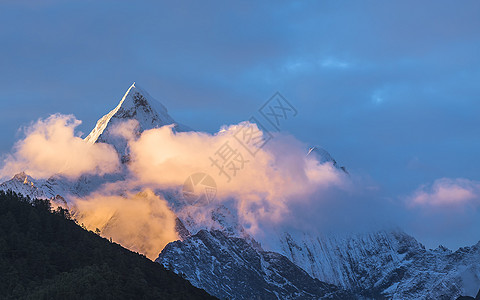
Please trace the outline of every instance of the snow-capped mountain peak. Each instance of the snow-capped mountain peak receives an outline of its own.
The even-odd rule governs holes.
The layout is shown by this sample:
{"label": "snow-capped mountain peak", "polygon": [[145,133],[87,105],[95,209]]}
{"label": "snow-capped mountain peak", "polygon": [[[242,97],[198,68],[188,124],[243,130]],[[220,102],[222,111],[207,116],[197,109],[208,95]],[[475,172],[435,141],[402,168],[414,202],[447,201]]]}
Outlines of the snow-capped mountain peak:
{"label": "snow-capped mountain peak", "polygon": [[20,172],[20,173],[15,174],[12,179],[12,180],[19,181],[23,181],[23,184],[31,184],[33,185],[32,181],[33,179],[32,177],[28,175],[24,172]]}
{"label": "snow-capped mountain peak", "polygon": [[99,141],[105,140],[105,135],[107,135],[109,125],[116,123],[121,120],[125,120],[134,119],[138,121],[142,131],[143,130],[149,129],[166,125],[173,124],[174,122],[173,118],[168,114],[167,109],[134,82],[126,92],[121,100],[115,108],[98,120],[95,127],[85,139],[85,141],[92,143]]}
{"label": "snow-capped mountain peak", "polygon": [[347,169],[343,166],[339,166],[337,162],[330,154],[327,150],[318,146],[313,146],[309,148],[307,155],[308,156],[312,156],[316,159],[321,163],[325,163],[329,162],[333,164],[333,166],[339,169],[348,174]]}
{"label": "snow-capped mountain peak", "polygon": [[128,154],[126,150],[127,146],[127,140],[116,135],[112,130],[116,125],[126,121],[133,120],[138,122],[139,128],[137,128],[139,132],[168,125],[174,124],[174,130],[179,131],[188,131],[191,129],[175,122],[173,118],[169,115],[167,109],[147,92],[134,82],[127,91],[116,107],[97,121],[96,126],[85,139],[86,142],[93,143],[99,142],[106,143],[113,145],[119,154],[124,158]]}
{"label": "snow-capped mountain peak", "polygon": [[46,198],[46,197],[43,191],[37,187],[35,180],[24,172],[20,172],[12,177],[11,179],[0,184],[0,190],[11,190],[24,195],[24,196],[28,196],[32,198]]}

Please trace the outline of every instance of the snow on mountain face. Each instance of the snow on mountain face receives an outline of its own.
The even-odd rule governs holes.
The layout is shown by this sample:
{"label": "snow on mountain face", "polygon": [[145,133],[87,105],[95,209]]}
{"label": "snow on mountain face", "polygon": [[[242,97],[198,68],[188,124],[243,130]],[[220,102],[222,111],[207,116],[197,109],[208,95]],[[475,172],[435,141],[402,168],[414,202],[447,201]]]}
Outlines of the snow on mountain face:
{"label": "snow on mountain face", "polygon": [[[370,287],[376,283],[370,280],[383,276],[380,272],[391,271],[397,263],[422,248],[421,244],[401,231],[381,231],[377,232],[347,236],[337,235],[332,233],[319,236],[313,236],[306,234],[293,235],[285,231],[280,235],[281,247],[279,251],[305,270],[314,277],[337,285],[347,289],[356,289]],[[361,274],[368,274],[368,276],[357,276]]]}
{"label": "snow on mountain face", "polygon": [[51,200],[53,205],[61,206],[65,208],[69,208],[64,196],[75,194],[75,189],[72,188],[72,184],[63,178],[54,176],[46,180],[36,180],[30,176],[23,172],[17,174],[11,179],[0,184],[0,190],[6,191],[10,190],[21,194],[26,197],[41,199],[47,199]]}
{"label": "snow on mountain face", "polygon": [[331,234],[319,236],[300,235],[296,236],[286,233],[281,234],[282,248],[279,253],[283,254],[314,277],[325,282],[335,284],[346,289],[362,294],[366,297],[396,299],[454,299],[462,294],[475,295],[480,286],[480,243],[475,246],[461,249],[453,253],[445,248],[439,248],[435,250],[427,250],[416,239],[397,229],[344,236]]}
{"label": "snow on mountain face", "polygon": [[222,299],[353,299],[352,295],[333,286],[312,278],[303,270],[292,263],[285,257],[277,253],[261,251],[255,249],[243,239],[229,236],[220,231],[210,231],[202,230],[183,241],[172,242],[165,247],[156,261],[178,273],[184,274],[193,285],[204,289],[209,293]]}
{"label": "snow on mountain face", "polygon": [[[17,174],[11,179],[0,184],[0,189],[5,191],[10,190],[31,198],[46,199],[50,199],[56,204],[60,204],[65,207],[68,207],[70,196],[83,197],[98,189],[103,183],[117,181],[123,179],[123,174],[111,174],[102,176],[92,175],[82,175],[76,180],[71,180],[60,175],[54,175],[47,179],[35,179],[23,172]],[[59,203],[54,202],[59,199],[64,199]]]}
{"label": "snow on mountain face", "polygon": [[168,113],[165,107],[137,85],[134,82],[127,91],[117,106],[107,114],[98,120],[95,127],[84,140],[90,143],[101,142],[113,145],[122,158],[126,160],[126,151],[127,143],[126,139],[117,135],[112,132],[112,128],[121,123],[130,120],[137,120],[139,125],[138,132],[142,132],[146,130],[173,124],[176,131],[188,131],[191,129],[181,124],[176,123]]}
{"label": "snow on mountain face", "polygon": [[0,190],[11,190],[31,198],[46,199],[54,199],[58,195],[72,194],[71,183],[65,179],[57,176],[53,176],[46,180],[37,180],[23,172],[17,174],[11,179],[0,184]]}
{"label": "snow on mountain face", "polygon": [[461,295],[469,295],[474,296],[480,288],[480,242],[473,246],[461,248],[454,252],[448,251],[441,249],[420,251],[409,261],[404,261],[397,269],[405,272],[404,276],[397,278],[393,278],[396,282],[388,281],[381,282],[380,288],[385,288],[385,294],[391,296],[392,299],[417,299],[421,296],[425,296],[428,299],[453,299]]}
{"label": "snow on mountain face", "polygon": [[43,190],[38,188],[38,185],[34,179],[23,172],[17,174],[11,179],[0,184],[0,190],[5,190],[3,191],[11,190],[31,198],[47,199],[48,198]]}

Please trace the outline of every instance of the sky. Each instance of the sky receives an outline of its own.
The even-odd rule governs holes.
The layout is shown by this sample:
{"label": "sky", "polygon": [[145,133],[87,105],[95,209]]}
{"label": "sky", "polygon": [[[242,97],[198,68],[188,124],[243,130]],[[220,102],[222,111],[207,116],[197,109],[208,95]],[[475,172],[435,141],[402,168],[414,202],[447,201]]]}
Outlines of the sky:
{"label": "sky", "polygon": [[476,1],[364,1],[360,2],[328,1],[203,2],[117,1],[6,1],[0,2],[0,153],[7,153],[22,135],[21,128],[55,113],[74,114],[82,123],[78,128],[86,136],[100,117],[115,107],[125,92],[134,81],[165,105],[174,119],[197,130],[214,133],[223,125],[235,124],[257,114],[260,107],[278,90],[299,113],[283,124],[281,130],[293,135],[307,145],[318,145],[328,150],[338,163],[376,189],[378,198],[387,201],[407,202],[417,220],[430,220],[421,225],[427,227],[435,220],[445,221],[446,230],[415,230],[416,237],[430,246],[441,243],[451,247],[471,244],[480,239],[480,159],[480,131],[480,3]]}

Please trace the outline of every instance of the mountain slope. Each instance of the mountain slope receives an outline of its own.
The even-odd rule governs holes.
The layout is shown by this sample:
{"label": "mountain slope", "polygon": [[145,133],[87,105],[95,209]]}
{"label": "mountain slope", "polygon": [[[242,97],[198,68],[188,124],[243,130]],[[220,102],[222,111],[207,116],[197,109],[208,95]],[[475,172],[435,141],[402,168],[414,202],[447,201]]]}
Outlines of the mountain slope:
{"label": "mountain slope", "polygon": [[402,299],[453,299],[461,295],[475,295],[480,286],[480,242],[474,246],[462,248],[454,252],[442,247],[434,250],[428,250],[416,240],[399,229],[394,229],[358,234],[339,235],[329,234],[318,236],[311,236],[304,234],[295,236],[285,232],[281,237],[282,248],[279,252],[304,269],[315,278],[373,298]]}
{"label": "mountain slope", "polygon": [[183,241],[172,242],[165,247],[156,261],[172,269],[177,273],[182,273],[194,285],[204,289],[211,294],[223,299],[252,299],[256,298],[265,299],[353,299],[352,295],[342,291],[335,286],[324,283],[312,278],[304,271],[292,263],[285,257],[277,253],[258,250],[253,248],[248,242],[241,238],[230,237],[218,230],[208,231],[202,230]]}
{"label": "mountain slope", "polygon": [[382,277],[384,273],[393,270],[400,261],[409,259],[413,254],[422,249],[422,245],[414,239],[399,230],[383,231],[352,235],[327,234],[319,236],[313,236],[306,234],[295,235],[285,232],[280,236],[282,250],[278,251],[285,255],[295,263],[303,268],[314,277],[340,286],[347,289],[357,290],[372,286]]}
{"label": "mountain slope", "polygon": [[54,204],[68,207],[67,203],[70,196],[82,197],[87,195],[99,188],[104,183],[117,181],[123,179],[124,175],[122,173],[114,174],[107,174],[103,176],[93,175],[82,175],[76,180],[71,180],[58,174],[54,175],[47,179],[35,179],[23,172],[14,175],[11,179],[0,184],[0,190],[6,191],[11,190],[21,194],[32,199],[50,199]]}
{"label": "mountain slope", "polygon": [[46,200],[35,200],[31,203],[26,199],[13,193],[0,191],[0,294],[3,299],[204,299],[213,299],[206,292],[196,288],[180,277],[148,259],[83,229],[69,219],[68,211],[59,209],[52,213],[50,209],[50,203]]}
{"label": "mountain slope", "polygon": [[0,184],[0,190],[6,191],[9,190],[15,191],[16,193],[20,193],[25,196],[32,198],[46,199],[52,197],[52,195],[47,195],[43,189],[38,187],[37,181],[30,176],[23,172],[20,172],[12,177],[11,179],[4,182]]}

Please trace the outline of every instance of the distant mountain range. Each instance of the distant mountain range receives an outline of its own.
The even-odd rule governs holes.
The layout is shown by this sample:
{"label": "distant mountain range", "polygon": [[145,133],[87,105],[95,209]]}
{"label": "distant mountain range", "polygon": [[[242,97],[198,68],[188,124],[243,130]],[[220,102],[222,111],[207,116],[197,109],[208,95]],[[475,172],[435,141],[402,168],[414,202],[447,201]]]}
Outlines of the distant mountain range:
{"label": "distant mountain range", "polygon": [[[398,228],[351,234],[330,234],[314,235],[286,229],[268,237],[271,242],[270,249],[262,249],[262,242],[251,237],[239,223],[235,211],[220,204],[208,210],[205,220],[199,221],[181,199],[181,195],[177,191],[156,191],[167,199],[177,217],[177,229],[181,240],[170,243],[160,252],[157,262],[188,279],[194,286],[204,289],[212,295],[224,299],[431,299],[455,299],[462,295],[476,295],[480,287],[480,242],[473,246],[461,248],[454,252],[443,247],[428,251],[421,243]],[[113,127],[120,122],[131,120],[138,121],[137,135],[146,130],[172,124],[177,132],[192,131],[189,127],[176,123],[163,106],[134,83],[117,106],[97,122],[96,126],[84,140],[89,143],[103,142],[112,145],[118,153],[124,166],[129,164],[129,152],[126,139],[111,133]],[[33,198],[51,199],[55,203],[69,207],[69,196],[85,197],[105,183],[116,181],[128,175],[122,173],[103,176],[83,175],[76,181],[57,175],[45,180],[37,180],[24,173],[20,173],[0,185],[1,190],[12,190]],[[315,155],[320,163],[330,163],[343,172],[347,172],[344,167],[340,167],[327,151],[319,147],[311,147],[307,155]]]}

